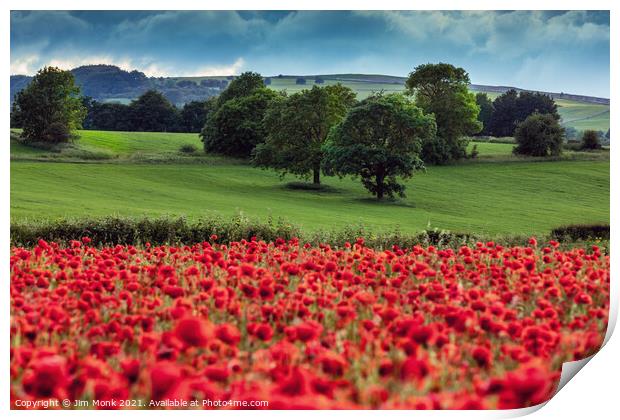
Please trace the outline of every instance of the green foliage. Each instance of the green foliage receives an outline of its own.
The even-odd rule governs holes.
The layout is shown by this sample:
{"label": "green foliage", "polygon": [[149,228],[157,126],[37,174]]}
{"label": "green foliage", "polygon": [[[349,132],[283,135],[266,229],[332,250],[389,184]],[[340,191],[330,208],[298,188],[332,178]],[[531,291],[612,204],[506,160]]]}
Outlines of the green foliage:
{"label": "green foliage", "polygon": [[563,241],[569,241],[592,240],[597,239],[610,240],[610,225],[601,223],[599,224],[585,224],[567,225],[552,229],[551,236],[556,239]]}
{"label": "green foliage", "polygon": [[214,97],[204,101],[192,101],[185,104],[182,109],[180,115],[181,120],[180,123],[183,132],[200,133],[206,122],[208,116],[214,109],[217,101]]}
{"label": "green foliage", "polygon": [[594,130],[585,130],[583,134],[581,145],[581,149],[586,150],[592,150],[601,149],[602,147],[600,140],[599,133]]}
{"label": "green foliage", "polygon": [[407,92],[411,95],[415,95],[415,104],[428,114],[434,114],[437,127],[437,136],[424,141],[422,151],[422,158],[426,163],[443,164],[467,157],[466,151],[468,139],[464,136],[478,133],[483,126],[478,120],[479,109],[475,97],[468,89],[470,78],[465,70],[446,63],[438,64],[426,64],[418,66],[409,76],[406,82]]}
{"label": "green foliage", "polygon": [[143,94],[136,100],[132,101],[129,107],[130,123],[133,131],[156,132],[177,131],[175,126],[178,124],[178,111],[174,105],[163,96],[160,92],[153,90],[149,90]]}
{"label": "green foliage", "polygon": [[[245,158],[250,157],[252,152],[257,145],[264,142],[266,135],[263,119],[270,104],[280,95],[272,90],[264,87],[253,91],[249,96],[236,97],[225,102],[210,115],[201,133],[205,151],[209,153],[216,153],[228,156]],[[232,84],[240,79],[235,79]]]}
{"label": "green foliage", "polygon": [[484,135],[488,135],[490,133],[489,128],[490,122],[494,111],[494,107],[493,102],[486,93],[480,92],[476,94],[476,102],[480,110],[478,117],[478,119],[482,124],[482,129],[480,134]]}
{"label": "green foliage", "polygon": [[85,116],[86,111],[79,97],[79,88],[75,85],[73,76],[70,72],[61,70],[55,67],[45,67],[39,71],[28,86],[17,94],[13,110],[13,119],[20,122],[23,129],[21,138],[27,142],[59,143],[68,141],[72,135],[72,131],[80,128]]}
{"label": "green foliage", "polygon": [[544,114],[534,113],[528,117],[518,125],[515,131],[515,138],[517,145],[514,149],[515,154],[543,157],[546,156],[557,156],[561,154],[564,137],[564,130],[560,125],[557,118],[550,114]]}
{"label": "green foliage", "polygon": [[218,109],[228,101],[234,99],[250,96],[256,91],[265,88],[263,77],[259,73],[251,72],[245,72],[231,81],[228,86],[219,96],[217,100],[217,107]]}
{"label": "green foliage", "polygon": [[175,244],[182,243],[189,244],[212,240],[212,235],[216,235],[218,242],[226,243],[254,237],[267,241],[274,241],[279,238],[288,239],[300,236],[296,227],[282,221],[273,222],[270,218],[267,222],[257,222],[241,216],[237,216],[229,220],[218,218],[205,218],[190,222],[183,218],[171,218],[167,217],[138,219],[118,217],[68,219],[40,222],[12,222],[10,228],[11,244],[18,246],[33,246],[42,238],[48,241],[66,243],[72,240],[89,237],[94,245],[143,244],[149,242],[153,244]]}
{"label": "green foliage", "polygon": [[[232,241],[249,240],[254,237],[260,240],[269,241],[299,239],[302,243],[323,244],[339,247],[356,242],[360,238],[364,238],[365,245],[376,249],[411,248],[415,245],[457,249],[463,246],[474,246],[478,242],[494,241],[504,246],[528,246],[529,235],[518,234],[500,236],[468,232],[456,232],[434,229],[427,229],[412,233],[403,233],[397,227],[378,233],[362,225],[350,225],[340,229],[306,232],[283,220],[274,221],[270,218],[265,222],[255,221],[242,216],[237,216],[230,219],[207,218],[191,221],[181,218],[162,217],[156,218],[124,218],[120,217],[61,219],[53,221],[33,222],[12,222],[10,228],[10,246],[35,246],[40,239],[66,245],[72,240],[79,240],[84,237],[89,237],[93,246],[133,245],[137,246],[170,244],[179,245],[189,245],[202,242],[228,243]],[[561,241],[561,246],[568,247],[575,243],[585,246],[595,243],[607,253],[610,230],[609,224],[571,225],[552,229],[551,233],[538,237],[540,243],[545,243],[552,239]]]}
{"label": "green foliage", "polygon": [[360,177],[365,188],[380,200],[386,195],[393,198],[394,194],[404,197],[405,186],[397,182],[397,176],[404,179],[411,178],[416,170],[423,168],[423,163],[419,157],[422,144],[435,135],[436,127],[432,116],[425,115],[422,110],[406,99],[403,95],[390,94],[369,97],[351,109],[344,120],[334,127],[324,148],[325,158],[324,169],[327,174],[335,174],[341,176],[351,175]]}
{"label": "green foliage", "polygon": [[[94,101],[91,106],[87,118],[88,124],[84,128],[97,130],[116,131],[135,131],[130,118],[130,106],[119,103],[102,103]],[[165,130],[169,131],[173,130]]]}
{"label": "green foliage", "polygon": [[545,114],[549,114],[558,120],[560,119],[556,104],[550,96],[540,93],[522,91],[518,94],[516,90],[511,89],[496,98],[493,103],[494,109],[488,128],[488,134],[499,137],[506,136],[512,136],[518,124],[534,113]]}
{"label": "green foliage", "polygon": [[255,165],[280,171],[283,175],[289,172],[302,177],[312,174],[314,184],[320,184],[320,173],[323,154],[322,148],[332,127],[344,118],[348,110],[355,102],[355,95],[352,90],[338,84],[324,87],[314,86],[309,90],[303,90],[288,97],[282,97],[278,100],[273,101],[265,116],[264,121],[267,137],[266,142],[257,145],[253,161]]}

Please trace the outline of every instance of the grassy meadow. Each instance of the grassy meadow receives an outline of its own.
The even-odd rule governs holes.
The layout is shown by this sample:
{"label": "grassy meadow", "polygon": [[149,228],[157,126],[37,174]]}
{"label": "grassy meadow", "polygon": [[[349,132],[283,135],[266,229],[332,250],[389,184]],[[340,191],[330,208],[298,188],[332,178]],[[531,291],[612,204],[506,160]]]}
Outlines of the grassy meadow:
{"label": "grassy meadow", "polygon": [[318,191],[294,189],[288,183],[299,180],[293,177],[281,178],[273,172],[254,168],[243,162],[219,157],[206,157],[202,152],[187,156],[178,151],[182,144],[195,144],[201,152],[201,144],[197,134],[98,132],[82,130],[81,136],[73,145],[59,151],[41,151],[11,141],[11,220],[113,215],[130,216],[186,216],[191,219],[206,216],[232,216],[241,213],[254,219],[282,218],[308,231],[336,229],[352,225],[363,225],[373,231],[398,230],[409,233],[432,228],[491,234],[542,234],[559,225],[575,223],[609,222],[609,151],[592,153],[567,151],[565,157],[556,161],[539,161],[511,156],[513,144],[475,143],[480,156],[475,160],[451,166],[432,166],[407,182],[407,198],[378,203],[365,191],[358,180],[324,177],[323,182],[328,188]]}

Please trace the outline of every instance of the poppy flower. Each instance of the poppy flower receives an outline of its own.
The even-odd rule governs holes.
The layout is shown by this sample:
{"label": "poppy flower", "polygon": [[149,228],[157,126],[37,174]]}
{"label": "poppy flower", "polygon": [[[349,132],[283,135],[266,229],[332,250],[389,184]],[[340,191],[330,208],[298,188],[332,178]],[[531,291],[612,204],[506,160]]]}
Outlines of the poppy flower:
{"label": "poppy flower", "polygon": [[178,339],[188,347],[205,347],[211,335],[211,328],[209,324],[201,318],[195,317],[187,317],[178,321],[174,329],[174,333],[177,339]]}

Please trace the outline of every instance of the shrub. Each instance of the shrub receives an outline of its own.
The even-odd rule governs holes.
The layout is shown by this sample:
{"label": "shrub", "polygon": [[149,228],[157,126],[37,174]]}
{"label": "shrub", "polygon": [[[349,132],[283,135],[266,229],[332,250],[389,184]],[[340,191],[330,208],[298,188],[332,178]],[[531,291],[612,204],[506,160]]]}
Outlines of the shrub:
{"label": "shrub", "polygon": [[551,231],[551,236],[559,240],[570,241],[591,240],[595,239],[610,240],[610,226],[607,224],[577,224],[575,225],[569,225],[556,228]]}
{"label": "shrub", "polygon": [[280,220],[274,223],[270,218],[264,223],[253,221],[240,215],[229,220],[217,218],[201,219],[191,222],[183,218],[145,218],[139,219],[119,217],[108,217],[97,219],[63,219],[54,221],[32,222],[15,222],[11,224],[11,243],[17,246],[33,246],[42,238],[48,241],[63,243],[84,237],[89,237],[95,245],[132,244],[136,245],[148,242],[154,244],[193,243],[209,241],[213,234],[223,243],[256,237],[266,241],[274,241],[278,238],[289,239],[300,235],[297,228]]}
{"label": "shrub", "polygon": [[541,157],[550,156],[557,156],[561,154],[564,137],[564,130],[559,124],[558,120],[552,114],[544,114],[534,113],[526,118],[523,122],[518,125],[515,131],[515,139],[518,145],[514,148],[513,153],[517,154]]}
{"label": "shrub", "polygon": [[[207,241],[225,243],[256,237],[260,240],[273,241],[279,238],[287,240],[294,238],[313,245],[326,244],[339,247],[354,243],[360,238],[364,238],[366,245],[376,249],[410,248],[416,245],[457,249],[462,246],[474,246],[479,242],[493,241],[504,246],[528,246],[529,236],[521,234],[493,236],[462,232],[453,232],[435,229],[428,229],[415,233],[402,233],[397,226],[391,231],[377,233],[361,225],[316,232],[303,232],[297,227],[282,220],[273,221],[270,217],[266,222],[254,221],[240,215],[230,219],[214,218],[204,218],[189,222],[183,218],[135,218],[113,217],[86,219],[64,219],[53,221],[33,221],[12,222],[10,229],[10,242],[12,246],[35,246],[40,239],[63,244],[89,236],[95,246],[130,245],[142,245],[148,242],[153,245],[170,244],[192,244]],[[608,253],[609,224],[564,226],[552,230],[550,234],[537,237],[541,244],[553,239],[561,240],[561,247],[568,248],[577,244],[586,247],[595,241],[604,253]]]}
{"label": "shrub", "polygon": [[181,153],[188,154],[195,154],[198,150],[197,146],[196,145],[187,143],[189,144],[184,144],[180,146],[179,150]]}
{"label": "shrub", "polygon": [[581,146],[581,150],[592,150],[601,149],[601,144],[598,132],[594,130],[585,130],[582,137]]}

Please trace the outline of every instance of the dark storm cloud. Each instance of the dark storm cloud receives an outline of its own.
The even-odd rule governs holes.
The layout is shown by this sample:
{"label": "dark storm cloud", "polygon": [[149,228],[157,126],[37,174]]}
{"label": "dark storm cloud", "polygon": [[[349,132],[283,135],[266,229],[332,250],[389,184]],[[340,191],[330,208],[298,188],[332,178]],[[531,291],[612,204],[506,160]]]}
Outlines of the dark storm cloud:
{"label": "dark storm cloud", "polygon": [[136,68],[150,75],[198,75],[238,73],[250,69],[266,74],[375,73],[406,75],[414,66],[425,62],[446,61],[465,67],[475,83],[514,85],[534,89],[555,90],[604,96],[609,96],[609,13],[576,11],[564,12],[534,12],[522,11],[500,12],[398,12],[364,11],[343,12],[229,11],[104,11],[54,12],[11,12],[11,73],[31,74],[44,65],[52,64],[67,68],[90,63],[111,63],[126,68]]}

